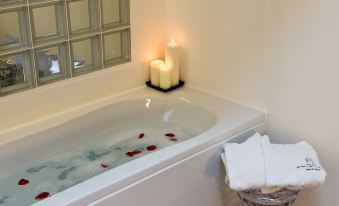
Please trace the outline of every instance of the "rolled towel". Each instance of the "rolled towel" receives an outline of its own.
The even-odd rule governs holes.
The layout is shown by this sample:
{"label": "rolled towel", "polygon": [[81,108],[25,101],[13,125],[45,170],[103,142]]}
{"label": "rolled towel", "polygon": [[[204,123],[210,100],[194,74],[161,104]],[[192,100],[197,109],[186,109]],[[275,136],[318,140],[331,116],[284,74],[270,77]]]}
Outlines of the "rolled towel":
{"label": "rolled towel", "polygon": [[264,152],[265,163],[266,169],[266,187],[287,187],[291,189],[300,189],[317,187],[324,183],[326,176],[326,172],[320,164],[318,157],[315,151],[311,145],[306,142],[301,142],[297,144],[288,144],[284,145],[280,144],[271,144],[268,140],[267,136],[263,138],[262,144]]}
{"label": "rolled towel", "polygon": [[252,137],[245,142],[241,144],[235,143],[228,143],[224,145],[224,154],[222,154],[222,158],[225,164],[226,171],[228,178],[230,188],[236,191],[241,191],[260,188],[265,187],[265,167],[263,151],[262,146],[262,139],[261,135],[257,133]]}

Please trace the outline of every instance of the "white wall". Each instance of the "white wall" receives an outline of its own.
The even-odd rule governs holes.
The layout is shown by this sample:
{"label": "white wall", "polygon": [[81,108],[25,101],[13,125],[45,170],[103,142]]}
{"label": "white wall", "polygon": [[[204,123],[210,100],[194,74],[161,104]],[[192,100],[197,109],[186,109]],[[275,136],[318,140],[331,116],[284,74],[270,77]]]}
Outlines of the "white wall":
{"label": "white wall", "polygon": [[315,147],[319,154],[323,165],[328,171],[328,178],[326,183],[321,189],[305,191],[300,198],[297,205],[302,206],[327,206],[339,204],[337,192],[339,188],[339,169],[337,157],[339,153],[339,131],[338,127],[339,103],[339,2],[334,0],[210,0],[167,0],[167,37],[175,37],[186,50],[186,58],[185,69],[189,70],[188,81],[191,85],[215,92],[235,100],[269,110],[268,118],[269,134],[279,142],[293,143],[304,139],[310,142]]}
{"label": "white wall", "polygon": [[69,109],[78,105],[86,103],[118,93],[144,84],[147,79],[148,69],[148,62],[150,59],[163,56],[163,50],[159,49],[164,47],[164,12],[164,1],[154,0],[131,0],[131,20],[132,54],[132,62],[127,64],[117,66],[72,79],[66,80],[23,92],[3,97],[0,98],[0,132],[11,128],[17,125],[39,119],[49,115]]}

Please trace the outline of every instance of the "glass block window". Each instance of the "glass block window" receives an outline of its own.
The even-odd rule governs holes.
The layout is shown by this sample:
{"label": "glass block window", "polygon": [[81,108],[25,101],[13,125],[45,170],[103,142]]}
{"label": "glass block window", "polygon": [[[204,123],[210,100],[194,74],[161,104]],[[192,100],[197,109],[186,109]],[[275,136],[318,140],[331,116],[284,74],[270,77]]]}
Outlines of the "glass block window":
{"label": "glass block window", "polygon": [[127,45],[129,41],[130,43],[130,36],[129,29],[125,29],[125,30],[116,31],[103,33],[103,47],[104,53],[103,51],[104,57],[104,64],[107,65],[113,65],[120,64],[126,61],[125,57],[130,55],[130,51],[129,47],[124,46]]}
{"label": "glass block window", "polygon": [[62,79],[68,78],[70,74],[67,68],[68,50],[66,43],[61,43],[59,44],[51,45],[39,48],[40,49],[35,49],[34,53],[35,57],[35,67],[37,76],[38,84],[44,84],[48,83]]}
{"label": "glass block window", "polygon": [[0,0],[0,96],[32,88],[96,71],[130,61],[131,53],[129,0]]}
{"label": "glass block window", "polygon": [[23,7],[19,7],[15,9],[0,10],[0,51],[12,51],[20,47],[27,47],[29,42],[30,36],[28,31],[27,10]]}
{"label": "glass block window", "polygon": [[55,2],[49,2],[42,4],[32,5],[30,8],[30,14],[31,14],[30,18],[32,22],[32,32],[33,40],[35,44],[44,43],[49,40],[67,40],[65,17],[65,9],[63,1],[59,1]]}
{"label": "glass block window", "polygon": [[101,46],[100,36],[93,36],[95,37],[90,37],[76,40],[71,42],[71,53],[72,51],[71,59],[73,74],[77,75],[81,74],[86,73],[100,69],[101,61],[101,57],[100,53],[101,49],[100,44]]}
{"label": "glass block window", "polygon": [[19,91],[25,89],[31,88],[34,86],[32,78],[32,69],[31,58],[29,52],[26,51],[14,53],[0,57],[0,86],[1,94],[5,94],[14,91]]}

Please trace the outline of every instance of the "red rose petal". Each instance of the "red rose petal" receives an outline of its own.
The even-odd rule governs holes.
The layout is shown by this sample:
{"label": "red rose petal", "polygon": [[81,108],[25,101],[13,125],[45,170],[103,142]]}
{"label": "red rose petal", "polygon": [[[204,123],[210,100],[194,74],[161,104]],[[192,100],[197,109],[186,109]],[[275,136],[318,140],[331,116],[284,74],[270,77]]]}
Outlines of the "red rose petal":
{"label": "red rose petal", "polygon": [[47,192],[43,192],[39,194],[34,198],[37,200],[42,200],[48,197],[49,197],[50,194]]}
{"label": "red rose petal", "polygon": [[140,139],[144,138],[145,134],[144,133],[140,133],[142,134],[139,134],[139,139]]}
{"label": "red rose petal", "polygon": [[158,148],[154,145],[150,145],[152,146],[148,146],[147,149],[148,151],[152,151],[157,149]]}
{"label": "red rose petal", "polygon": [[138,150],[134,150],[134,151],[127,152],[126,154],[127,156],[132,157],[137,154],[141,153],[142,152]]}
{"label": "red rose petal", "polygon": [[109,165],[104,163],[102,163],[101,166],[103,168],[108,168]]}
{"label": "red rose petal", "polygon": [[176,141],[174,142],[178,141],[176,138],[172,138],[168,140],[172,141]]}
{"label": "red rose petal", "polygon": [[22,179],[18,181],[18,185],[27,185],[29,182],[30,181],[26,179]]}
{"label": "red rose petal", "polygon": [[165,136],[169,137],[173,137],[177,136],[173,133],[168,133],[166,134],[165,135]]}

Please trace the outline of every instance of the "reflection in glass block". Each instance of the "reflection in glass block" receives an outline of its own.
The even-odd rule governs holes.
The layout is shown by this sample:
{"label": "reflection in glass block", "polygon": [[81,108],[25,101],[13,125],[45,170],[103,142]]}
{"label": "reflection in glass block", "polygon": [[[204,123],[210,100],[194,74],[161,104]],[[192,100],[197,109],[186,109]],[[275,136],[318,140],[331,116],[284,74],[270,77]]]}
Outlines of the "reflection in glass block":
{"label": "reflection in glass block", "polygon": [[24,60],[23,56],[14,56],[14,57],[7,59],[1,59],[0,62],[0,79],[1,83],[0,84],[2,88],[5,87],[11,86],[17,84],[24,83],[25,81],[24,69],[23,65]]}
{"label": "reflection in glass block", "polygon": [[121,37],[121,33],[114,33],[112,34],[104,35],[104,53],[105,61],[113,60],[117,58],[121,58],[122,56],[122,50]]}
{"label": "reflection in glass block", "polygon": [[66,51],[66,47],[63,43],[62,45],[59,45],[37,50],[35,51],[36,65],[38,73],[38,80],[39,84],[45,83],[61,79],[67,76],[68,74],[66,67],[66,60],[67,56]]}
{"label": "reflection in glass block", "polygon": [[120,1],[118,0],[102,0],[102,17],[103,25],[105,25],[105,27],[111,24],[115,24],[120,22]]}
{"label": "reflection in glass block", "polygon": [[3,47],[13,46],[16,44],[22,43],[22,41],[20,37],[20,29],[18,12],[14,11],[10,12],[4,13],[0,13],[0,48]]}
{"label": "reflection in glass block", "polygon": [[93,37],[93,38],[72,42],[72,53],[73,71],[75,74],[89,71],[99,69],[100,63],[100,53],[99,40],[97,37]]}
{"label": "reflection in glass block", "polygon": [[54,47],[38,51],[37,54],[37,62],[39,69],[39,77],[43,77],[58,73],[60,73],[59,58],[59,54],[58,47]]}
{"label": "reflection in glass block", "polygon": [[89,1],[87,0],[82,0],[80,1],[73,1],[69,2],[69,8],[71,31],[81,30],[90,28],[90,24],[89,5]]}
{"label": "reflection in glass block", "polygon": [[86,39],[88,40],[85,40],[73,43],[73,47],[74,63],[74,68],[80,68],[86,66],[92,65],[93,63],[91,49],[92,51],[92,46],[91,39]]}
{"label": "reflection in glass block", "polygon": [[130,61],[130,29],[126,29],[118,32],[114,32],[104,33],[103,36],[104,58],[104,65],[105,67],[112,66],[124,63]]}
{"label": "reflection in glass block", "polygon": [[65,17],[64,7],[62,2],[55,3],[43,4],[44,5],[39,4],[35,7],[31,7],[31,16],[33,24],[33,36],[35,41],[51,40],[56,38],[60,38],[65,36],[65,29],[66,25],[64,21]]}
{"label": "reflection in glass block", "polygon": [[25,53],[18,53],[20,54],[16,54],[8,56],[4,56],[0,57],[0,95],[8,93],[16,90],[20,90],[32,86],[32,82],[30,68],[29,57],[30,56]]}
{"label": "reflection in glass block", "polygon": [[37,38],[42,37],[50,36],[52,35],[56,35],[58,31],[57,32],[56,12],[55,7],[56,6],[52,5],[50,6],[34,8],[33,10],[34,26],[35,31],[35,35]]}
{"label": "reflection in glass block", "polygon": [[129,0],[101,0],[102,20],[102,24],[104,32],[105,31],[111,29],[118,28],[124,26],[128,26],[129,24]]}

